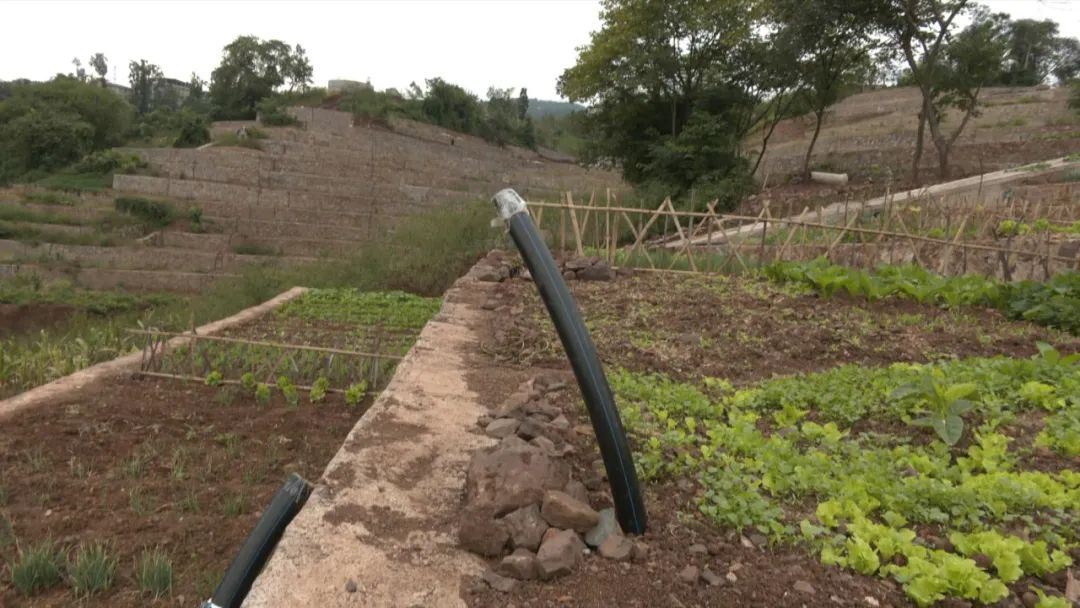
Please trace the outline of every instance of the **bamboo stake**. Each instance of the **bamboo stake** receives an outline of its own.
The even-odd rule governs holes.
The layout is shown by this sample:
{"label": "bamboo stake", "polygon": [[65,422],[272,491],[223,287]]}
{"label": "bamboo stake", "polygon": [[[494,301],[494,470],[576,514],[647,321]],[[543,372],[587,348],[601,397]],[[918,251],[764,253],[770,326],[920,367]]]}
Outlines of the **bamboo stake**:
{"label": "bamboo stake", "polygon": [[577,256],[584,257],[584,253],[580,228],[577,217],[575,207],[573,204],[572,193],[568,191],[567,195],[567,199],[569,203],[569,209],[576,246]]}

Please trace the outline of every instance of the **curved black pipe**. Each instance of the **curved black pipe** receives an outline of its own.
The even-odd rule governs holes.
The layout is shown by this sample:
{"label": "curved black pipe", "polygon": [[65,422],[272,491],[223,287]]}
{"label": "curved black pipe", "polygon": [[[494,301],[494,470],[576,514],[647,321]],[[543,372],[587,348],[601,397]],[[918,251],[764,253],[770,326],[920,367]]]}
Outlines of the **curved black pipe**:
{"label": "curved black pipe", "polygon": [[210,600],[205,603],[202,608],[238,608],[246,597],[255,579],[268,559],[286,527],[306,501],[311,491],[310,484],[294,472],[274,497],[268,507],[234,559]]}
{"label": "curved black pipe", "polygon": [[494,196],[493,201],[501,216],[508,223],[511,236],[532,276],[542,299],[557,330],[574,372],[587,407],[607,473],[618,520],[623,530],[629,533],[640,534],[646,530],[647,516],[633,462],[632,455],[614,400],[593,343],[575,303],[557,266],[527,210],[525,202],[513,189],[504,189]]}

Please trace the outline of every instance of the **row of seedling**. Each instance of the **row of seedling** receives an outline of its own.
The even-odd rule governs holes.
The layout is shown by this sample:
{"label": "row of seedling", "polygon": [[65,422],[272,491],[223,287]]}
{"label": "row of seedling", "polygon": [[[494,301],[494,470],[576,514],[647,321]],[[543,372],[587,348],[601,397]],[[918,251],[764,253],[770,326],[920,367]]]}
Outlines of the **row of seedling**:
{"label": "row of seedling", "polygon": [[[12,585],[23,595],[30,596],[55,588],[66,583],[77,598],[84,598],[110,590],[116,581],[119,561],[110,545],[102,543],[82,544],[72,552],[49,540],[40,543],[18,548],[16,557],[9,566]],[[141,592],[155,598],[165,597],[172,593],[174,578],[172,560],[159,548],[145,550],[134,560],[132,574]]]}

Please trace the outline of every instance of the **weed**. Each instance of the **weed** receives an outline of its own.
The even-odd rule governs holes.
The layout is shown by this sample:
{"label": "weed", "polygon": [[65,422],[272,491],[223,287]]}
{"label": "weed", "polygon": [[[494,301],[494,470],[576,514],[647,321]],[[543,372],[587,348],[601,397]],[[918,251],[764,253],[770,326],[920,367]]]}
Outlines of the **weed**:
{"label": "weed", "polygon": [[135,566],[135,576],[140,588],[143,593],[152,595],[155,599],[171,595],[173,584],[173,564],[165,552],[159,548],[151,550],[144,550],[137,560]]}
{"label": "weed", "polygon": [[245,502],[243,494],[242,493],[225,498],[222,505],[222,511],[225,516],[232,517],[237,517],[245,512]]}
{"label": "weed", "polygon": [[162,201],[158,201],[137,197],[117,197],[114,201],[115,208],[118,213],[125,214],[138,218],[153,228],[161,228],[170,224],[177,218],[177,212],[174,206],[170,203]]}
{"label": "weed", "polygon": [[30,546],[24,550],[20,548],[18,556],[15,562],[11,564],[12,583],[18,591],[26,595],[31,595],[35,593],[55,586],[61,582],[63,574],[63,557],[62,552],[51,540]]}
{"label": "weed", "polygon": [[80,546],[73,561],[69,566],[72,588],[77,597],[88,597],[98,592],[108,590],[113,583],[117,561],[111,554],[110,548],[101,542]]}
{"label": "weed", "polygon": [[231,433],[221,433],[214,439],[223,446],[227,455],[232,459],[237,459],[240,455],[240,438],[237,434],[229,432]]}
{"label": "weed", "polygon": [[0,511],[0,556],[4,555],[9,548],[15,546],[17,540],[14,531],[14,527],[10,518]]}
{"label": "weed", "polygon": [[151,506],[144,496],[141,488],[132,488],[129,493],[129,507],[136,516],[144,516],[151,511]]}
{"label": "weed", "polygon": [[146,469],[146,464],[143,457],[138,454],[133,454],[123,462],[122,469],[125,476],[131,479],[137,479],[144,476]]}
{"label": "weed", "polygon": [[48,461],[41,446],[38,446],[30,450],[24,451],[24,457],[31,472],[38,473],[44,472],[48,465]]}
{"label": "weed", "polygon": [[170,475],[174,480],[181,481],[187,477],[187,453],[184,448],[180,447],[173,450],[170,466],[171,471]]}
{"label": "weed", "polygon": [[76,479],[86,479],[92,474],[92,470],[87,466],[77,457],[73,456],[69,461],[69,470],[72,476]]}
{"label": "weed", "polygon": [[189,489],[177,507],[184,513],[197,513],[201,511],[201,506],[197,492],[193,489]]}

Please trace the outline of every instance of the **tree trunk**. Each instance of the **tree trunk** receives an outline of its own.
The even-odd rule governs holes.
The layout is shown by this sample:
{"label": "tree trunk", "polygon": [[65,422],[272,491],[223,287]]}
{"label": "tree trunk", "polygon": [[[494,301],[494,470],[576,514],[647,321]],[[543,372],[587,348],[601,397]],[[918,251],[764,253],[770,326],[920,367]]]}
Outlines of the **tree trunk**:
{"label": "tree trunk", "polygon": [[815,129],[806,153],[802,169],[802,173],[806,179],[810,174],[809,164],[811,159],[812,153],[816,144],[823,122],[825,112],[824,108],[820,111],[815,111],[816,119]]}
{"label": "tree trunk", "polygon": [[913,159],[911,172],[912,176],[913,185],[917,186],[919,184],[920,172],[920,166],[924,143],[924,137],[926,118],[926,114],[925,110],[927,105],[924,98],[924,107],[918,114],[919,122],[917,132],[916,144]]}

